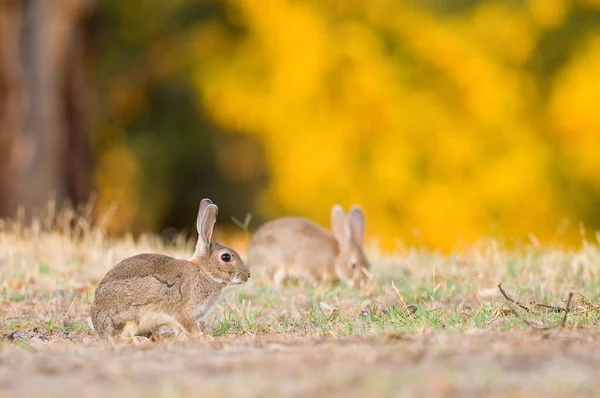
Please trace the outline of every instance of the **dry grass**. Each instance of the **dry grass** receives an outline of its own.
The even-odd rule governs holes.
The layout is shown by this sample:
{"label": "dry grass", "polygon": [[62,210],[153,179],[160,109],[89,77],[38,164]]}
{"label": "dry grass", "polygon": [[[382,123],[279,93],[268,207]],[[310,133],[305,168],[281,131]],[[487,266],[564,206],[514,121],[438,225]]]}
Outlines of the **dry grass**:
{"label": "dry grass", "polygon": [[[27,396],[187,396],[301,396],[498,395],[556,395],[594,392],[599,383],[595,376],[600,360],[598,289],[600,285],[600,249],[598,243],[585,242],[579,250],[551,250],[532,243],[515,250],[505,250],[498,241],[484,241],[466,252],[451,256],[409,249],[383,255],[373,246],[368,253],[374,266],[372,283],[359,291],[341,286],[306,286],[299,283],[280,288],[269,283],[258,270],[253,270],[253,280],[244,286],[228,288],[205,325],[205,338],[200,341],[160,341],[134,345],[108,346],[98,340],[85,324],[94,288],[106,272],[122,258],[142,252],[158,252],[187,258],[194,244],[180,236],[167,244],[155,236],[113,240],[106,237],[101,224],[91,225],[88,209],[55,213],[50,203],[47,217],[26,228],[21,222],[0,224],[0,394]],[[568,292],[575,292],[565,326],[561,328],[564,312],[556,312],[535,303],[564,307]],[[503,299],[497,287],[499,281],[509,294],[529,308],[529,313]],[[244,241],[227,242],[243,253]]]}

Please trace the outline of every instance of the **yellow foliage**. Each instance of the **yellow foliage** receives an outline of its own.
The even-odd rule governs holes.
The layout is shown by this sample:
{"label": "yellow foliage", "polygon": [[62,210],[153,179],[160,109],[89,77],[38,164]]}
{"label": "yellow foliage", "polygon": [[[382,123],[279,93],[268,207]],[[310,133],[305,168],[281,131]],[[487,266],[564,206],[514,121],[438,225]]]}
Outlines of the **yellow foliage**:
{"label": "yellow foliage", "polygon": [[[451,250],[489,234],[524,240],[532,233],[544,241],[557,238],[557,229],[564,219],[581,215],[564,204],[571,199],[560,184],[560,178],[577,178],[589,186],[600,187],[600,113],[595,101],[600,87],[600,35],[570,25],[600,2],[596,0],[481,1],[449,12],[408,0],[363,1],[228,0],[224,4],[228,25],[218,18],[208,18],[184,28],[177,37],[168,26],[160,30],[153,21],[130,15],[142,30],[166,32],[150,44],[145,56],[147,73],[162,78],[189,69],[200,106],[223,131],[245,134],[262,143],[270,179],[257,209],[267,218],[296,213],[327,224],[331,205],[359,203],[366,210],[369,237],[379,238],[384,247],[392,248],[399,242]],[[133,156],[120,144],[101,158],[98,179],[113,187],[105,191],[104,202],[116,199],[120,192],[129,192],[125,217],[134,218],[134,192],[138,170]],[[225,139],[215,155],[216,170],[231,182],[250,183],[260,176],[260,153],[248,142]],[[126,78],[108,89],[114,117],[122,122],[133,119],[149,101],[135,80]],[[158,7],[159,13],[170,13],[183,4],[191,9],[189,0],[163,3],[153,0],[143,7]],[[576,34],[590,38],[579,51],[569,52]],[[569,230],[558,238],[567,243],[579,237],[577,231]],[[440,8],[453,9],[452,2],[437,2]],[[564,171],[564,157],[571,169]],[[122,35],[133,34],[129,26]]]}
{"label": "yellow foliage", "polygon": [[[448,250],[492,232],[523,239],[531,232],[550,240],[564,215],[558,206],[548,174],[552,155],[532,109],[537,100],[533,77],[523,67],[531,58],[539,36],[539,28],[560,25],[569,9],[566,0],[530,0],[525,5],[503,2],[482,2],[469,13],[444,18],[428,9],[409,5],[407,1],[347,2],[325,5],[320,2],[229,0],[248,32],[242,40],[230,40],[223,59],[221,51],[201,50],[200,57],[211,59],[213,66],[197,75],[196,84],[206,107],[223,127],[259,136],[265,147],[272,181],[263,198],[262,212],[268,217],[292,213],[307,215],[326,225],[330,205],[359,203],[366,209],[369,236],[380,238],[390,248],[398,239]],[[600,116],[593,97],[600,89],[593,76],[600,74],[600,49],[597,44],[566,72],[554,95],[552,115],[560,131],[579,135],[570,143],[580,157],[582,171],[599,181],[600,156],[596,156]]]}
{"label": "yellow foliage", "polygon": [[106,214],[113,206],[118,205],[118,217],[114,217],[111,221],[108,232],[117,234],[121,234],[129,230],[134,221],[138,215],[139,204],[137,195],[138,189],[137,183],[139,176],[139,170],[137,162],[132,153],[124,145],[115,145],[108,151],[104,153],[98,161],[95,177],[97,186],[101,187],[97,208],[98,214]]}
{"label": "yellow foliage", "polygon": [[548,28],[552,28],[560,25],[566,17],[571,0],[528,0],[528,7],[533,17],[540,26]]}
{"label": "yellow foliage", "polygon": [[571,63],[557,80],[550,108],[550,114],[554,123],[557,133],[575,171],[600,188],[600,107],[597,102],[600,91],[600,81],[595,77],[600,75],[600,32],[592,36],[581,54]]}

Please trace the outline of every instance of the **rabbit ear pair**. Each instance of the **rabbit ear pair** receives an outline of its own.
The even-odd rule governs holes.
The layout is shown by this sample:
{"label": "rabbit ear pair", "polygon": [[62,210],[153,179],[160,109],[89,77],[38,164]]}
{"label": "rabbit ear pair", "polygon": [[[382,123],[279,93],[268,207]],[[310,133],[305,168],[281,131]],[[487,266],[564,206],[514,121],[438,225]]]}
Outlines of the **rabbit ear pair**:
{"label": "rabbit ear pair", "polygon": [[197,230],[199,235],[195,251],[193,258],[204,257],[208,256],[210,253],[210,246],[214,225],[216,221],[216,217],[218,212],[218,208],[210,199],[206,198],[201,201],[197,221]]}
{"label": "rabbit ear pair", "polygon": [[343,209],[340,205],[336,205],[332,208],[331,217],[331,228],[334,236],[338,242],[342,247],[346,247],[353,243],[357,246],[362,246],[364,238],[365,224],[365,218],[361,208],[357,205],[352,206],[347,216],[345,214]]}

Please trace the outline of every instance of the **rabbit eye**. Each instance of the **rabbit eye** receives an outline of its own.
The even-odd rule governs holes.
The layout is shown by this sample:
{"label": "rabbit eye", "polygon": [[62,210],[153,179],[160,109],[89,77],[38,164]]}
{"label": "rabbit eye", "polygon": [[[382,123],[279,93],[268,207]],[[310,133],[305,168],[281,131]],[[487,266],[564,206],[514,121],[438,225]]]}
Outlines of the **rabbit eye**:
{"label": "rabbit eye", "polygon": [[351,264],[351,268],[354,269],[356,268],[356,263],[354,262],[352,263]]}
{"label": "rabbit eye", "polygon": [[221,260],[224,262],[230,262],[232,260],[232,256],[228,253],[223,253],[221,256]]}

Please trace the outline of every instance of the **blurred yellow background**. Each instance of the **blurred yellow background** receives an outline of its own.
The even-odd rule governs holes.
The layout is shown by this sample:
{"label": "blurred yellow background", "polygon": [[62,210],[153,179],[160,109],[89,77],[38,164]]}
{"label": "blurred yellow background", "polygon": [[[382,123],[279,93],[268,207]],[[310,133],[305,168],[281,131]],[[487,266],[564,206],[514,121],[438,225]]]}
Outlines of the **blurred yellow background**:
{"label": "blurred yellow background", "polygon": [[359,203],[365,210],[369,235],[388,249],[404,243],[449,251],[488,235],[526,242],[532,233],[543,242],[571,244],[581,240],[580,222],[592,232],[600,227],[600,52],[600,0],[457,1],[365,0],[324,1],[308,0],[146,1],[139,3],[113,0],[99,3],[94,13],[100,31],[92,74],[96,89],[90,141],[95,159],[92,186],[97,191],[100,212],[116,202],[120,205],[111,230],[116,233],[191,224],[199,198],[209,196],[222,207],[223,220],[249,212],[257,215],[250,228],[257,228],[259,221],[290,214],[306,215],[327,226],[331,205]]}

